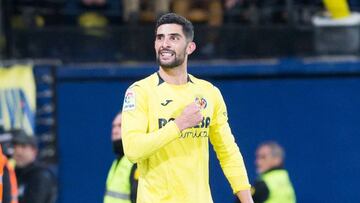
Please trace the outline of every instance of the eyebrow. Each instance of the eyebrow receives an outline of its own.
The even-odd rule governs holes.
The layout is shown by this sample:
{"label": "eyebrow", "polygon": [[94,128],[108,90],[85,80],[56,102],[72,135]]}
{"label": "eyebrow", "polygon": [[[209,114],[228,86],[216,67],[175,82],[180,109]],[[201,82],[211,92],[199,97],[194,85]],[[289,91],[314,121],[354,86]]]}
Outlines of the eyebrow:
{"label": "eyebrow", "polygon": [[[171,33],[167,35],[173,36],[182,37],[182,35],[178,33]],[[164,36],[166,34],[156,34],[156,37],[160,36]]]}

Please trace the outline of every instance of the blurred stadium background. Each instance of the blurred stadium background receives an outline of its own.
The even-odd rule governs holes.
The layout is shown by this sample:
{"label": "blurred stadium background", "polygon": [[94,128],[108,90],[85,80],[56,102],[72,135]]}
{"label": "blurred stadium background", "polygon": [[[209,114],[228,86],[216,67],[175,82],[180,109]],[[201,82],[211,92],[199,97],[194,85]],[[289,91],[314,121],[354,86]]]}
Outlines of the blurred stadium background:
{"label": "blurred stadium background", "polygon": [[[195,27],[195,40],[199,48],[190,58],[190,73],[210,81],[220,88],[226,101],[232,130],[244,156],[251,182],[256,177],[254,163],[254,151],[259,143],[266,140],[276,140],[286,148],[286,165],[293,181],[299,203],[360,202],[356,186],[360,176],[359,146],[360,142],[360,93],[360,22],[355,15],[360,9],[360,2],[356,0],[347,1],[350,12],[338,19],[326,18],[326,11],[332,11],[320,0],[281,0],[263,1],[243,0],[231,9],[223,9],[222,23],[215,26],[207,24],[206,19],[194,17]],[[106,175],[113,159],[110,138],[111,122],[115,114],[121,109],[124,91],[131,83],[157,70],[153,48],[154,32],[153,15],[143,15],[135,24],[122,21],[122,0],[106,0],[105,4],[89,6],[78,0],[1,0],[1,27],[0,50],[1,66],[8,70],[23,64],[33,69],[36,88],[36,112],[33,126],[35,134],[40,138],[40,158],[52,166],[57,173],[59,182],[59,203],[80,202],[102,202]],[[210,169],[211,187],[215,203],[233,202],[233,197],[213,152],[211,152]],[[81,20],[81,16],[90,12],[97,14]],[[335,0],[335,6],[345,1]],[[205,15],[214,15],[206,10]]]}

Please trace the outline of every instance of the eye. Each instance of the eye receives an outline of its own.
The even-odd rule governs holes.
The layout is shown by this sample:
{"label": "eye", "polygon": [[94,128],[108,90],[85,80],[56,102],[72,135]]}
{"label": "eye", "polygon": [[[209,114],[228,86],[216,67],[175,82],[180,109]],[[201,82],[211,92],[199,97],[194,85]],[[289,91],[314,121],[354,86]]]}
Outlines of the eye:
{"label": "eye", "polygon": [[179,37],[174,35],[175,36],[170,36],[170,40],[175,41],[179,40]]}
{"label": "eye", "polygon": [[163,39],[163,35],[157,35],[156,38],[156,40],[162,40]]}

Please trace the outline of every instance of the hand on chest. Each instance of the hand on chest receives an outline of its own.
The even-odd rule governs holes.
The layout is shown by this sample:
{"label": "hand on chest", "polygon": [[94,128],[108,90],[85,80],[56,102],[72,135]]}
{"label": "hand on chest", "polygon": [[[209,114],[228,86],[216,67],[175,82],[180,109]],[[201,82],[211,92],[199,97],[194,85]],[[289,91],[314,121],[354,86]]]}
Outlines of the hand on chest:
{"label": "hand on chest", "polygon": [[208,94],[197,91],[172,91],[168,92],[164,91],[160,91],[155,93],[153,102],[153,106],[149,106],[150,110],[152,107],[155,117],[158,121],[158,127],[159,129],[166,125],[170,121],[175,120],[175,118],[179,116],[187,105],[194,103],[200,107],[200,110],[203,117],[202,121],[197,125],[192,128],[201,128],[205,129],[209,128],[211,122],[211,118],[213,113],[213,105]]}

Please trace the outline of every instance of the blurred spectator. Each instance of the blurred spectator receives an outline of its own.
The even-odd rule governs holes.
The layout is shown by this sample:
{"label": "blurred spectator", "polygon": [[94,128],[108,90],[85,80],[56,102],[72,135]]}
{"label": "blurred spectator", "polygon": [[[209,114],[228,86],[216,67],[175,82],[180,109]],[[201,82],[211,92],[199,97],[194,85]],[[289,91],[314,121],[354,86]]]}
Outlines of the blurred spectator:
{"label": "blurred spectator", "polygon": [[19,203],[53,203],[56,201],[57,193],[57,186],[55,178],[53,174],[48,168],[41,164],[36,160],[38,151],[36,137],[28,135],[22,130],[13,131],[14,157],[16,162],[16,166],[15,170],[18,182],[19,199]]}
{"label": "blurred spectator", "polygon": [[229,23],[249,23],[253,25],[258,25],[256,24],[265,25],[276,24],[291,23],[295,21],[309,21],[310,18],[315,9],[315,5],[318,4],[319,0],[225,0],[224,5],[225,10],[224,13],[225,22]]}
{"label": "blurred spectator", "polygon": [[102,6],[106,4],[106,0],[82,0],[82,3],[87,6]]}
{"label": "blurred spectator", "polygon": [[256,0],[256,5],[259,10],[259,23],[262,24],[273,24],[273,23],[277,24],[282,23],[286,23],[287,21],[288,13],[287,15],[286,4],[286,0]]}
{"label": "blurred spectator", "polygon": [[355,12],[353,11],[360,12],[360,1],[358,0],[350,0],[348,1],[351,11]]}
{"label": "blurred spectator", "polygon": [[63,7],[67,0],[12,0],[3,3],[6,5],[4,9],[7,12],[9,17],[11,16],[11,23],[13,27],[18,28],[26,28],[41,27],[49,25],[57,25],[63,23]]}
{"label": "blurred spectator", "polygon": [[225,22],[230,23],[243,23],[260,24],[264,24],[283,23],[288,22],[288,17],[287,10],[293,1],[283,0],[224,0],[224,14]]}
{"label": "blurred spectator", "polygon": [[256,24],[258,20],[257,9],[256,4],[255,6],[256,1],[254,0],[224,0],[224,22],[227,23],[238,23],[245,24],[243,23],[250,24]]}
{"label": "blurred spectator", "polygon": [[171,0],[123,0],[123,20],[128,23],[133,24],[139,23],[139,21],[148,22],[154,22],[157,17],[161,16],[161,15],[170,11],[170,6]]}
{"label": "blurred spectator", "polygon": [[211,26],[221,26],[223,22],[223,9],[221,0],[173,0],[173,12],[174,12],[185,17],[194,23],[206,23]]}
{"label": "blurred spectator", "polygon": [[335,0],[337,1],[331,0],[323,0],[324,6],[326,9],[327,13],[332,20],[337,20],[347,18],[351,16],[351,13],[348,2],[347,0]]}
{"label": "blurred spectator", "polygon": [[112,133],[111,138],[113,146],[113,150],[117,158],[114,160],[107,177],[106,186],[106,192],[104,198],[104,203],[136,203],[137,192],[138,178],[137,165],[130,162],[124,155],[121,133],[121,112],[115,118],[112,124]]}
{"label": "blurred spectator", "polygon": [[108,20],[106,16],[104,15],[104,11],[106,10],[108,5],[106,0],[81,0],[80,4],[84,11],[85,12],[81,13],[78,19],[78,24],[82,27],[89,28],[98,27],[96,28],[102,27],[106,27],[108,24]]}
{"label": "blurred spectator", "polygon": [[39,7],[36,3],[35,1],[11,1],[11,3],[4,9],[7,9],[9,13],[7,14],[12,16],[11,17],[11,26],[15,28],[27,28],[42,27],[45,25],[45,21],[44,17],[41,13]]}
{"label": "blurred spectator", "polygon": [[2,199],[1,203],[17,203],[18,201],[18,187],[14,168],[13,164],[9,161],[13,153],[12,140],[12,134],[9,132],[4,132],[2,128],[0,128],[0,156],[1,168],[3,165],[3,171],[2,182],[3,186]]}
{"label": "blurred spectator", "polygon": [[256,154],[256,159],[255,163],[259,177],[253,185],[252,191],[254,203],[270,202],[279,203],[295,203],[296,201],[295,193],[287,171],[284,168],[284,162],[285,154],[283,149],[280,145],[272,141],[262,143],[257,149]]}
{"label": "blurred spectator", "polygon": [[220,26],[223,24],[223,8],[221,0],[173,0],[172,4],[172,8],[173,12],[185,17],[191,21],[191,22],[196,23],[205,24],[209,26],[210,31],[204,34],[205,42],[203,47],[199,47],[200,49],[200,54],[206,57],[213,57],[216,53],[216,49],[217,49],[216,45],[218,40]]}
{"label": "blurred spectator", "polygon": [[10,198],[9,189],[10,185],[6,183],[9,181],[3,182],[4,172],[6,164],[6,160],[2,157],[5,157],[2,152],[1,145],[0,148],[0,180],[0,190],[1,188],[0,194],[0,198],[2,202],[4,199],[8,199],[9,196]]}
{"label": "blurred spectator", "polygon": [[322,12],[323,8],[323,5],[322,0],[293,0],[294,6],[294,8],[291,14],[293,15],[294,21],[298,24],[305,24],[309,25],[312,24],[312,20],[313,16],[320,12]]}

